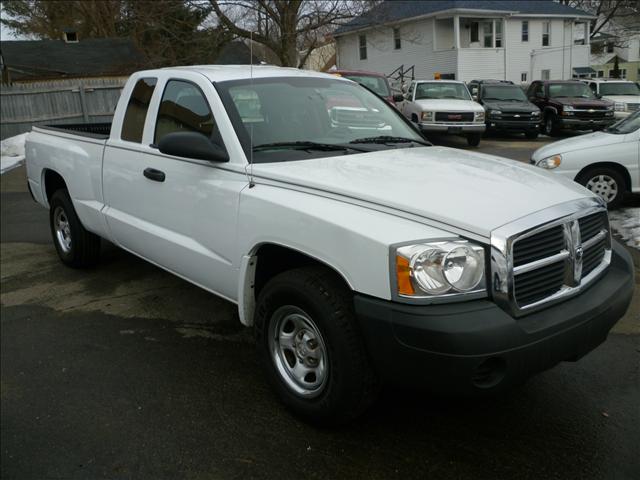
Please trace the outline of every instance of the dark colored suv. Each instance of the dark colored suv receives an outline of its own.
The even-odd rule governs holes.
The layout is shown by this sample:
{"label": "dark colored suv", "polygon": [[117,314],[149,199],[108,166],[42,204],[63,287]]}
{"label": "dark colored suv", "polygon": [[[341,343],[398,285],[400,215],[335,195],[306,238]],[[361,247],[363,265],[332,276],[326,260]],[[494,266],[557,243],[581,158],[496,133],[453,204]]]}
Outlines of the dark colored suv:
{"label": "dark colored suv", "polygon": [[335,70],[327,72],[335,75],[342,76],[363,85],[371,90],[375,93],[384,98],[391,104],[395,106],[395,101],[402,101],[402,95],[393,95],[387,77],[382,74],[372,72],[349,70]]}
{"label": "dark colored suv", "polygon": [[614,115],[614,104],[609,101],[598,99],[587,85],[579,81],[567,81],[555,80],[553,81],[534,81],[529,87],[527,93],[529,100],[541,109],[543,117],[543,132],[548,135],[556,135],[561,129],[588,130],[602,130],[615,122]]}
{"label": "dark colored suv", "polygon": [[521,87],[507,83],[485,82],[478,85],[476,100],[485,108],[485,115],[486,131],[510,131],[523,132],[527,138],[534,139],[538,136],[541,117],[540,109],[528,99]]}

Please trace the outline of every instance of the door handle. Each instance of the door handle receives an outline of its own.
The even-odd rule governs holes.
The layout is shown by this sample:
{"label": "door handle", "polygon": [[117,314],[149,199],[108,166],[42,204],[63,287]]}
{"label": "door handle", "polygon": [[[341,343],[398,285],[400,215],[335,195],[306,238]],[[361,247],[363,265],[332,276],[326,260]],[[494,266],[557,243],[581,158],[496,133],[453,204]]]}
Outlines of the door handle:
{"label": "door handle", "polygon": [[151,180],[159,182],[164,182],[165,178],[165,173],[161,171],[151,168],[146,168],[143,173],[145,177]]}

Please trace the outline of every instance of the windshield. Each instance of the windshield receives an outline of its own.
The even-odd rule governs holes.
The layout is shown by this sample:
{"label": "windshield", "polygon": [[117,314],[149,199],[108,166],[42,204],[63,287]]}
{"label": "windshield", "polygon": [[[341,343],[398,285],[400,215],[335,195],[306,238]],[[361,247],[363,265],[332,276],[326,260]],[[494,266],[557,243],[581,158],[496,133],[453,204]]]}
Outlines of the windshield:
{"label": "windshield", "polygon": [[483,89],[482,98],[485,100],[512,101],[527,101],[527,98],[522,89],[517,86],[485,86]]}
{"label": "windshield", "polygon": [[553,98],[564,97],[595,98],[594,94],[585,83],[571,83],[549,84],[549,96]]}
{"label": "windshield", "polygon": [[602,96],[611,95],[640,95],[640,87],[636,84],[632,82],[625,83],[621,82],[619,83],[604,83],[600,84],[600,92]]}
{"label": "windshield", "polygon": [[415,100],[426,99],[449,99],[472,100],[465,85],[459,83],[437,82],[424,82],[416,84]]}
{"label": "windshield", "polygon": [[343,77],[349,79],[367,87],[377,94],[383,97],[387,97],[391,96],[387,83],[385,79],[381,77],[358,75],[343,75]]}
{"label": "windshield", "polygon": [[323,156],[349,154],[376,149],[399,148],[391,139],[404,141],[404,146],[414,146],[413,142],[424,143],[424,139],[403,120],[399,113],[385,101],[358,85],[336,78],[271,77],[251,80],[247,79],[221,82],[216,85],[247,156],[252,156],[254,163],[294,160]]}
{"label": "windshield", "polygon": [[640,111],[636,111],[636,112],[622,120],[613,125],[606,130],[607,132],[617,134],[626,134],[634,132],[640,128]]}

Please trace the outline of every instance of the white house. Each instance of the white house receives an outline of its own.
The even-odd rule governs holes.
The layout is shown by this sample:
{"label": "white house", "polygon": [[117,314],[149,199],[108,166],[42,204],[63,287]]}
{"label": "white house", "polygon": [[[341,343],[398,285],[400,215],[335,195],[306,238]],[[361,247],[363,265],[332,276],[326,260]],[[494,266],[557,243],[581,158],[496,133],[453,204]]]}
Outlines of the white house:
{"label": "white house", "polygon": [[[443,77],[466,81],[474,79],[505,79],[517,82],[530,82],[537,79],[564,79],[571,78],[590,66],[589,21],[594,17],[585,12],[550,0],[472,1],[451,0],[447,1],[397,1],[386,0],[372,9],[369,13],[353,20],[335,32],[338,68],[375,71],[389,75],[401,65],[405,68],[415,65],[415,78],[432,79],[437,72]],[[581,39],[583,44],[576,44],[575,39]]]}

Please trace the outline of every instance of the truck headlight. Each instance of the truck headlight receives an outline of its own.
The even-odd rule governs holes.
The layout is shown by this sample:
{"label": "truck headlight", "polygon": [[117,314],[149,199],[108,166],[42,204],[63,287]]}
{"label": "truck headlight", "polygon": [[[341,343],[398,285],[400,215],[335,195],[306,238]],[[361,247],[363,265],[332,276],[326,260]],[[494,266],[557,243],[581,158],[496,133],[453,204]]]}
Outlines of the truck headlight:
{"label": "truck headlight", "polygon": [[485,112],[483,111],[481,112],[475,112],[475,121],[478,122],[482,121],[482,123],[485,119]]}
{"label": "truck headlight", "polygon": [[392,247],[392,253],[395,263],[395,294],[400,297],[411,299],[433,299],[438,297],[470,294],[475,293],[486,293],[485,276],[485,263],[484,248],[480,245],[464,240],[439,241]]}
{"label": "truck headlight", "polygon": [[[626,111],[626,104],[623,102],[615,102],[614,107],[615,111],[622,111],[622,112]],[[611,107],[607,108],[610,109],[610,108]]]}
{"label": "truck headlight", "polygon": [[434,118],[434,112],[431,111],[421,112],[421,117],[422,121],[428,122],[432,122]]}
{"label": "truck headlight", "polygon": [[538,109],[538,111],[533,111],[531,112],[531,116],[536,117],[540,116],[540,112],[541,113]]}
{"label": "truck headlight", "polygon": [[557,154],[552,156],[546,157],[536,162],[536,166],[547,169],[553,169],[558,167],[561,163],[562,159],[561,155]]}
{"label": "truck headlight", "polygon": [[564,105],[566,106],[562,106],[562,110],[567,112],[571,112],[575,111],[575,108],[573,106],[569,105]]}
{"label": "truck headlight", "polygon": [[499,110],[490,110],[489,114],[493,116],[494,115],[500,115],[503,113]]}

